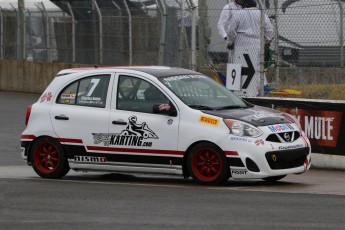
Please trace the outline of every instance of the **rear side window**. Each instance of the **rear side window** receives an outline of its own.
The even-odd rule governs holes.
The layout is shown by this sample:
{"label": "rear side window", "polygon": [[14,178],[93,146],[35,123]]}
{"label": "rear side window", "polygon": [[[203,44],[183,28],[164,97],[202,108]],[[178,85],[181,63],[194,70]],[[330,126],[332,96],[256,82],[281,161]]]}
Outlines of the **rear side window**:
{"label": "rear side window", "polygon": [[69,85],[62,90],[57,100],[57,103],[62,104],[76,105],[85,106],[105,108],[106,102],[107,94],[110,77],[110,75],[98,75],[95,76],[84,78],[74,82]]}

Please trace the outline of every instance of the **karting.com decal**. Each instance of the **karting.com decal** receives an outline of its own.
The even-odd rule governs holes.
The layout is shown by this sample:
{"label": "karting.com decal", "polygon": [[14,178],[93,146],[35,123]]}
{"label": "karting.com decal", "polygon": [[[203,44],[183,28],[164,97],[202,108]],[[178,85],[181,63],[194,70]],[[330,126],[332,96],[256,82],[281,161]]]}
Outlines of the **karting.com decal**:
{"label": "karting.com decal", "polygon": [[112,146],[110,145],[119,146],[129,146],[148,147],[152,147],[152,142],[145,140],[150,139],[159,139],[157,135],[151,130],[145,122],[138,124],[136,116],[132,116],[128,118],[129,122],[126,128],[119,133],[92,133],[94,141],[94,144],[98,144],[102,143],[106,146]]}

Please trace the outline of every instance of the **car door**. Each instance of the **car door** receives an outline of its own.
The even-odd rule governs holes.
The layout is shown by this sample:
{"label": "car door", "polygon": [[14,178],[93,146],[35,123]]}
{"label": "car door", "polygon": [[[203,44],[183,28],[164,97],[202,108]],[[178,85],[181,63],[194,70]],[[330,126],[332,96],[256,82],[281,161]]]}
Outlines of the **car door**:
{"label": "car door", "polygon": [[[51,119],[54,130],[58,137],[58,139],[68,151],[68,158],[82,162],[93,161],[95,162],[104,161],[104,154],[109,152],[106,148],[95,148],[95,143],[100,142],[100,135],[107,135],[109,131],[108,127],[110,108],[111,91],[110,82],[112,78],[111,74],[98,74],[96,75],[86,76],[69,84],[61,90],[56,101],[53,105],[50,112]],[[83,156],[96,156],[96,158],[82,157]]]}
{"label": "car door", "polygon": [[[115,78],[113,92],[113,97],[111,105],[109,135],[110,136],[109,149],[110,153],[115,161],[137,166],[169,168],[181,168],[183,153],[178,151],[177,152],[178,140],[179,114],[176,110],[177,108],[163,91],[159,88],[158,84],[152,82],[140,76],[119,73]],[[165,112],[157,114],[153,113],[153,105],[159,106],[159,110],[166,110]]]}

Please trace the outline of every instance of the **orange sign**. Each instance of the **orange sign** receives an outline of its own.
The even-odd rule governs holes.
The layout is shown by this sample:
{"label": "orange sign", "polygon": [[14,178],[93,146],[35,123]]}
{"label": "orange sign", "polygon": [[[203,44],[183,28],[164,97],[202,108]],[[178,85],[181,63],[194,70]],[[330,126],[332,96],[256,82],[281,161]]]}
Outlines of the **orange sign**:
{"label": "orange sign", "polygon": [[200,122],[216,126],[218,126],[219,123],[219,119],[207,116],[200,116],[199,121]]}

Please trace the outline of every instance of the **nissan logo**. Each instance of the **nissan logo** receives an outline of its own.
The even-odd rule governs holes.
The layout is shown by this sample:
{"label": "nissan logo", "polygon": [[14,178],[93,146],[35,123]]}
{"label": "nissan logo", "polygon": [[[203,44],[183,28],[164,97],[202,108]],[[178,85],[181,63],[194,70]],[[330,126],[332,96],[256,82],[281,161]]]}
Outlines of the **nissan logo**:
{"label": "nissan logo", "polygon": [[284,138],[286,141],[290,141],[291,139],[290,134],[288,133],[284,133]]}

